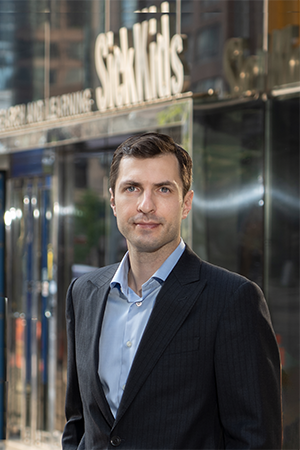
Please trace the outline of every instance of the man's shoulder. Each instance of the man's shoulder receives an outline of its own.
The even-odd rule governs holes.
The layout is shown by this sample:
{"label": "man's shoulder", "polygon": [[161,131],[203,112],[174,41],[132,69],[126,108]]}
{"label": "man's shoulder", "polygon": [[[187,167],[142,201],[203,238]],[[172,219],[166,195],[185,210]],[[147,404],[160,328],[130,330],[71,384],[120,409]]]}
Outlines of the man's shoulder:
{"label": "man's shoulder", "polygon": [[191,266],[197,267],[196,268],[199,273],[199,280],[206,280],[207,284],[215,286],[214,288],[224,289],[225,286],[230,289],[234,289],[244,284],[248,284],[256,285],[254,283],[242,275],[238,273],[228,269],[209,262],[202,259],[192,250],[187,246],[187,247],[184,253],[184,258],[182,266],[182,270],[191,270]]}
{"label": "man's shoulder", "polygon": [[87,285],[87,284],[91,283],[97,287],[100,287],[110,282],[114,275],[118,267],[119,263],[109,265],[91,271],[77,278],[74,283],[74,289],[80,289]]}

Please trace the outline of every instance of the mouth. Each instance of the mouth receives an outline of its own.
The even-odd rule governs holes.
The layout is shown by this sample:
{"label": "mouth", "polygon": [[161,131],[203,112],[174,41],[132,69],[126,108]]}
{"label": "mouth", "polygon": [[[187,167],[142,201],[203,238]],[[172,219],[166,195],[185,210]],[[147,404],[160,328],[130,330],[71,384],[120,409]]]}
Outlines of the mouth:
{"label": "mouth", "polygon": [[135,224],[138,228],[147,230],[148,229],[153,229],[159,226],[159,223],[153,222],[136,222]]}

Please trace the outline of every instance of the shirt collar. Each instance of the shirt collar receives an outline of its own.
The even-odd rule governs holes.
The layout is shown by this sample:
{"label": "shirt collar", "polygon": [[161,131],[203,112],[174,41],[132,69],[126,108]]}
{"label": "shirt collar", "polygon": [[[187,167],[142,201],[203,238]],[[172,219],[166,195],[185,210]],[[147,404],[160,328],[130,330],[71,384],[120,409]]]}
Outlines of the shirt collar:
{"label": "shirt collar", "polygon": [[[160,267],[150,278],[150,279],[154,278],[162,282],[164,282],[174,267],[177,263],[184,251],[186,246],[182,238],[181,238],[180,242],[176,249],[172,253],[164,262]],[[126,294],[128,287],[128,281],[129,259],[129,255],[128,250],[122,260],[114,276],[111,281],[110,288],[119,287],[122,292]]]}

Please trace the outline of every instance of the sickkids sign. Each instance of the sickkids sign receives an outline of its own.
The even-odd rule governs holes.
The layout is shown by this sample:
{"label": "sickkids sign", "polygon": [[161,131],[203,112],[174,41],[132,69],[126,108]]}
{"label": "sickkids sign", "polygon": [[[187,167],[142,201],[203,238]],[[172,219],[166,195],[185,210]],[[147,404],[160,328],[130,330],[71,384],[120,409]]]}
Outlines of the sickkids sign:
{"label": "sickkids sign", "polygon": [[[153,18],[133,25],[133,47],[128,47],[128,30],[124,27],[119,30],[119,38],[120,46],[114,44],[114,36],[113,32],[102,33],[97,37],[95,47],[95,60],[97,73],[102,87],[96,88],[96,100],[99,111],[104,111],[108,108],[119,107],[171,96],[182,92],[184,77],[184,71],[179,55],[183,50],[183,44],[181,36],[176,33],[170,40],[169,4],[165,1],[161,6],[161,13],[168,13],[161,16],[161,29],[158,33],[157,19]],[[156,6],[149,7],[149,12],[156,13]]]}
{"label": "sickkids sign", "polygon": [[[183,43],[182,38],[178,33],[170,37],[169,6],[168,2],[163,2],[160,8],[161,17],[159,24],[155,17],[133,25],[132,34],[132,46],[129,46],[129,31],[124,27],[120,28],[117,38],[112,31],[99,34],[95,43],[95,65],[100,84],[95,90],[95,99],[91,89],[49,98],[0,110],[0,131],[18,128],[27,125],[68,117],[75,116],[91,112],[95,102],[99,111],[103,112],[117,108],[121,108],[171,97],[182,92],[184,79],[184,69],[179,55],[183,52]],[[158,13],[155,5],[141,12]],[[114,42],[118,41],[119,46]]]}

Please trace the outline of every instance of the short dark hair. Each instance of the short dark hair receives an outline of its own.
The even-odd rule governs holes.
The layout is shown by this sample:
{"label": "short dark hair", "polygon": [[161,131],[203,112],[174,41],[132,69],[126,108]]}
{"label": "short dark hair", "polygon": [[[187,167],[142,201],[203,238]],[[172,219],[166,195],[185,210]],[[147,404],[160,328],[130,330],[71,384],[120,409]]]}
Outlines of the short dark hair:
{"label": "short dark hair", "polygon": [[192,181],[192,160],[188,152],[176,143],[170,136],[155,132],[150,132],[132,136],[127,139],[115,150],[112,161],[110,171],[110,186],[114,194],[115,191],[115,187],[119,171],[120,162],[123,157],[132,157],[144,159],[166,154],[174,154],[179,162],[180,174],[183,185],[183,197],[185,197],[186,193],[190,190]]}

